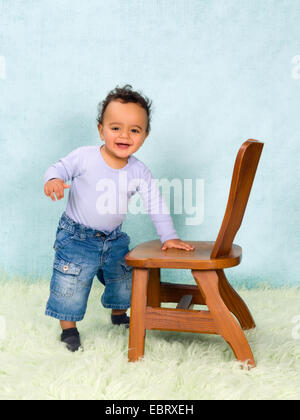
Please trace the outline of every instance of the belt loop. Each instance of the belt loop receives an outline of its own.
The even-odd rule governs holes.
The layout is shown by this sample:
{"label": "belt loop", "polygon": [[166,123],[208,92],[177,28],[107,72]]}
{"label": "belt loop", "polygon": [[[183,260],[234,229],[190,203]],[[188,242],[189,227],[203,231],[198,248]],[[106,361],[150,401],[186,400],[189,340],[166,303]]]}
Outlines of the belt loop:
{"label": "belt loop", "polygon": [[85,230],[83,226],[79,225],[80,240],[81,239],[86,239],[86,234]]}
{"label": "belt loop", "polygon": [[120,234],[122,230],[122,224],[118,226],[117,230],[117,234]]}
{"label": "belt loop", "polygon": [[115,229],[113,233],[114,239],[118,236],[118,234],[119,226],[116,228]]}

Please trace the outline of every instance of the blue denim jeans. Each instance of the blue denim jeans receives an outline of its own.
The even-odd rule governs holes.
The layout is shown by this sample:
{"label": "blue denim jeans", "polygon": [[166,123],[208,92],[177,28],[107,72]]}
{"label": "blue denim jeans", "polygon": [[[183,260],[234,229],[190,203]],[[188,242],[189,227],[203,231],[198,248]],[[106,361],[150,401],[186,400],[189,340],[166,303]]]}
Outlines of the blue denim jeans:
{"label": "blue denim jeans", "polygon": [[130,238],[126,233],[121,231],[121,225],[111,232],[95,230],[84,225],[76,223],[64,212],[60,219],[56,234],[56,239],[53,247],[56,251],[53,266],[53,272],[50,285],[50,296],[46,308],[46,314],[60,320],[76,322],[83,319],[86,311],[87,303],[93,280],[96,275],[105,288],[100,301],[105,308],[120,309],[126,309],[130,308],[131,298],[132,274],[133,268],[127,265],[124,258],[129,251]]}

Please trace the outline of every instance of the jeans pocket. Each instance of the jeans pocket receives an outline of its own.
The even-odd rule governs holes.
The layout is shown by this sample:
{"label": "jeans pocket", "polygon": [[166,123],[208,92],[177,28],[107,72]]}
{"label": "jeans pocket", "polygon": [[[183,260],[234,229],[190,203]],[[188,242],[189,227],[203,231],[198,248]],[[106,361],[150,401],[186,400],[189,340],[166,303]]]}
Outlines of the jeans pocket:
{"label": "jeans pocket", "polygon": [[128,246],[130,243],[130,239],[129,235],[125,232],[120,232],[120,234],[117,239],[123,243]]}
{"label": "jeans pocket", "polygon": [[53,274],[50,287],[52,292],[59,297],[72,297],[74,294],[76,288],[78,276],[79,276],[82,269],[80,265],[67,261],[56,254],[53,266]]}
{"label": "jeans pocket", "polygon": [[125,275],[126,277],[131,275],[133,271],[133,267],[132,267],[128,265],[124,262],[119,263],[121,264],[122,269],[124,273],[124,277]]}
{"label": "jeans pocket", "polygon": [[71,242],[74,236],[75,235],[71,232],[62,228],[59,226],[57,229],[56,235],[56,239],[54,244],[53,247],[56,251],[63,248],[70,242]]}

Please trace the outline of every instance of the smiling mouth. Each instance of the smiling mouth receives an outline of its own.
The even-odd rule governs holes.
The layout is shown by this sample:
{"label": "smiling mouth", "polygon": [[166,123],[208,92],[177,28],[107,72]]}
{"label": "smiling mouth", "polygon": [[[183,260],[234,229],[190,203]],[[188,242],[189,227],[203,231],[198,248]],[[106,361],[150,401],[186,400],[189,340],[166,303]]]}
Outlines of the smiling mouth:
{"label": "smiling mouth", "polygon": [[121,148],[125,149],[129,147],[131,145],[124,143],[116,143],[116,145],[120,148]]}

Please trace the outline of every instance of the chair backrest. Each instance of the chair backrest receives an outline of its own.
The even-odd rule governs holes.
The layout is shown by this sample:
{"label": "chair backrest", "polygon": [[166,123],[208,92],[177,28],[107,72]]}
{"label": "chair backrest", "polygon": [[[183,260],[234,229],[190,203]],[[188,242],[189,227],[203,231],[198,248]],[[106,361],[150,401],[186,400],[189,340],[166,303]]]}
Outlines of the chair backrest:
{"label": "chair backrest", "polygon": [[243,143],[239,150],[237,155],[233,172],[229,196],[225,213],[219,233],[211,254],[211,258],[216,258],[228,255],[230,252],[235,237],[240,227],[245,211],[257,168],[264,143],[251,139],[249,139]]}

